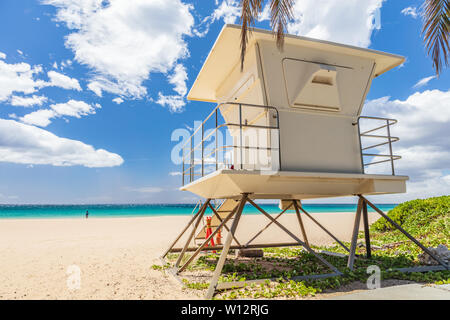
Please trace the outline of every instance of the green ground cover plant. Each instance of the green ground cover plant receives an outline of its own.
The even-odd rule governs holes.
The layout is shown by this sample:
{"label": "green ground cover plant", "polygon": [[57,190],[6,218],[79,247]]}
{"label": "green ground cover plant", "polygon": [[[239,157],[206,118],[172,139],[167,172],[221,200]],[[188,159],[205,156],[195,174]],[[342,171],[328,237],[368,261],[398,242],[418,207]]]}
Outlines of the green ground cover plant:
{"label": "green ground cover plant", "polygon": [[[365,258],[366,251],[363,240],[364,234],[360,232],[357,253],[362,257],[355,260],[354,270],[347,269],[347,257],[331,256],[320,253],[326,259],[344,273],[343,276],[317,280],[297,281],[292,280],[295,276],[330,273],[329,269],[318,261],[314,256],[300,247],[264,248],[264,258],[237,258],[230,254],[223,268],[220,282],[243,281],[249,280],[268,279],[260,283],[253,283],[240,288],[224,290],[216,295],[215,299],[260,298],[292,298],[312,297],[318,294],[338,290],[343,286],[357,281],[365,283],[370,275],[367,271],[367,267],[375,265],[381,269],[381,281],[389,279],[407,280],[420,283],[439,284],[450,284],[450,271],[444,271],[404,273],[392,269],[397,268],[419,266],[418,255],[423,252],[401,233],[393,228],[383,217],[370,226],[372,245],[372,255],[370,259]],[[388,212],[388,216],[400,225],[427,247],[435,247],[441,243],[449,247],[450,237],[450,196],[444,196],[410,201],[400,204]],[[191,272],[213,272],[221,251],[216,253],[205,253],[192,263],[187,270]],[[204,280],[197,281],[194,276],[193,280],[183,279],[186,288],[200,290],[205,290],[208,286],[208,282]],[[324,250],[337,253],[348,253],[341,247],[336,244],[326,247],[312,246],[317,252]],[[169,254],[167,266],[153,267],[153,269],[162,270],[171,266],[177,258],[178,254]],[[184,257],[182,261],[186,261],[189,257]]]}

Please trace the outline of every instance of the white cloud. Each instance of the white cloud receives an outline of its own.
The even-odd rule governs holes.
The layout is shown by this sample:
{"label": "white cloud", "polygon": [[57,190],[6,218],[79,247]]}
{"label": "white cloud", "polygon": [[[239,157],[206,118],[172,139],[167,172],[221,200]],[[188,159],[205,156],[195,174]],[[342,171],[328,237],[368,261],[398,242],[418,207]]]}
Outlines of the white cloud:
{"label": "white cloud", "polygon": [[[429,90],[414,93],[405,100],[392,100],[388,97],[367,101],[364,114],[397,119],[399,122],[391,128],[392,135],[400,137],[400,141],[393,144],[394,154],[402,155],[402,159],[395,162],[396,174],[402,174],[410,176],[410,181],[407,185],[408,193],[401,198],[408,199],[420,197],[422,198],[441,194],[450,194],[450,183],[449,178],[450,162],[450,116],[450,91]],[[390,165],[388,162],[385,166],[371,166],[367,167],[372,173],[388,172]]]}
{"label": "white cloud", "polygon": [[124,100],[122,98],[118,97],[115,98],[111,100],[117,104],[120,104],[124,102]]}
{"label": "white cloud", "polygon": [[62,103],[50,105],[51,109],[52,109],[59,115],[64,116],[62,115],[70,116],[78,118],[82,115],[95,114],[95,108],[101,108],[100,104],[90,105],[82,101],[70,100],[66,103]]}
{"label": "white cloud", "polygon": [[25,115],[25,116],[18,118],[23,122],[29,124],[36,125],[41,127],[45,127],[49,125],[51,123],[50,119],[56,117],[56,113],[52,110],[48,109],[41,109],[43,110],[38,110]]}
{"label": "white cloud", "polygon": [[177,64],[174,69],[172,74],[168,77],[171,84],[175,86],[173,90],[178,94],[176,95],[165,95],[160,92],[159,91],[157,103],[163,106],[167,106],[171,112],[178,112],[182,110],[185,104],[184,98],[187,92],[186,80],[188,78],[186,70],[184,66],[180,64]]}
{"label": "white cloud", "polygon": [[0,201],[8,201],[15,200],[19,199],[19,197],[15,195],[7,195],[0,193]]}
{"label": "white cloud", "polygon": [[32,67],[26,63],[9,64],[0,59],[0,101],[8,100],[14,92],[29,94],[33,93],[41,87],[45,85],[44,81],[35,79],[36,75],[42,72],[42,67],[38,65]]}
{"label": "white cloud", "polygon": [[6,54],[2,52],[0,52],[0,59],[6,59]]}
{"label": "white cloud", "polygon": [[181,96],[177,95],[170,95],[168,96],[164,95],[160,92],[159,91],[158,100],[155,102],[163,106],[168,107],[171,112],[180,112],[183,108],[185,104],[184,100]]}
{"label": "white cloud", "polygon": [[373,29],[379,29],[379,10],[382,6],[383,0],[297,0],[293,8],[294,21],[288,24],[288,32],[303,36],[364,47],[368,47],[371,42],[370,40]]}
{"label": "white cloud", "polygon": [[[368,47],[371,42],[370,40],[373,29],[381,29],[380,14],[380,9],[384,0],[294,0],[293,13],[294,19],[288,25],[287,32],[293,34],[359,46]],[[209,17],[205,18],[202,24],[206,24],[206,29],[208,29],[210,24],[221,19],[226,23],[237,23],[241,14],[240,0],[222,0],[220,3],[216,1],[217,7]],[[258,22],[270,20],[270,1],[267,2],[258,18]],[[201,34],[207,34],[207,30]]]}
{"label": "white cloud", "polygon": [[60,69],[62,70],[67,67],[71,66],[73,62],[69,59],[66,60],[64,61],[65,60],[61,61],[60,65]]}
{"label": "white cloud", "polygon": [[241,9],[239,5],[239,1],[235,0],[223,0],[220,5],[216,8],[211,16],[212,22],[216,21],[220,19],[223,19],[224,23],[229,24],[234,24],[240,16],[241,12]]}
{"label": "white cloud", "polygon": [[[221,20],[225,23],[230,23],[232,24],[237,22],[241,14],[241,9],[240,5],[239,0],[224,0],[219,4],[218,0],[215,1],[216,7],[210,15],[206,17],[194,28],[193,32],[196,36],[200,37],[204,37],[209,31],[210,26],[215,22]],[[264,17],[259,17],[258,21],[264,20]],[[263,12],[266,13],[267,9]]]}
{"label": "white cloud", "polygon": [[12,196],[5,195],[0,193],[0,199],[7,200],[17,199],[20,197],[16,196],[12,195]]}
{"label": "white cloud", "polygon": [[404,8],[401,12],[403,15],[407,16],[408,16],[408,15],[414,18],[417,18],[418,14],[417,12],[417,8],[415,7],[408,7]]}
{"label": "white cloud", "polygon": [[440,172],[430,171],[427,179],[420,180],[416,181],[411,181],[408,185],[408,191],[407,195],[408,199],[426,198],[435,196],[448,195],[450,194],[450,175],[442,176]]}
{"label": "white cloud", "polygon": [[[97,96],[102,97],[102,89],[104,89],[104,85],[96,81],[92,81],[87,85],[88,89],[94,92]],[[109,90],[107,91],[111,91],[113,90]]]}
{"label": "white cloud", "polygon": [[178,171],[173,171],[175,172],[169,172],[169,175],[172,176],[180,176],[182,173]]}
{"label": "white cloud", "polygon": [[430,77],[426,77],[418,81],[413,87],[414,88],[419,88],[428,84],[428,82],[437,77],[435,76],[428,76]]}
{"label": "white cloud", "polygon": [[131,188],[126,188],[127,192],[128,191],[143,193],[156,193],[164,191],[164,189],[159,187],[151,187],[151,186],[149,187]]}
{"label": "white cloud", "polygon": [[[102,97],[103,95],[102,91],[106,91],[115,94],[124,96],[124,92],[128,92],[130,94],[125,95],[129,97],[140,98],[141,96],[137,87],[134,86],[124,87],[128,84],[122,83],[118,83],[107,78],[102,76],[97,75],[94,80],[90,81],[87,86],[89,90],[93,91],[97,96]],[[146,92],[146,88],[144,91]]]}
{"label": "white cloud", "polygon": [[[365,108],[365,114],[372,115],[380,115],[400,120],[393,128],[394,132],[401,137],[401,141],[395,144],[406,146],[415,146],[419,145],[432,146],[439,142],[444,149],[450,150],[450,140],[443,138],[450,135],[450,97],[450,91],[430,90],[414,93],[405,100],[391,100],[387,97],[373,100],[367,102]],[[447,144],[443,145],[444,141]]]}
{"label": "white cloud", "polygon": [[[81,91],[80,83],[75,79],[54,71],[49,71],[47,74],[49,78],[48,82],[41,79],[37,79],[37,75],[41,74],[43,70],[41,65],[30,66],[32,65],[23,62],[14,64],[9,64],[2,60],[0,60],[0,102],[12,99],[14,93],[32,94],[44,87],[53,86]],[[30,99],[36,96],[23,98]],[[27,101],[31,104],[31,100]]]}
{"label": "white cloud", "polygon": [[50,124],[52,118],[65,116],[69,116],[79,118],[83,115],[95,114],[97,108],[101,108],[100,104],[91,105],[81,101],[74,100],[70,100],[65,103],[54,104],[50,105],[50,109],[43,109],[27,114],[19,119],[25,123],[39,126],[44,127]]}
{"label": "white cloud", "polygon": [[[193,32],[196,36],[200,37],[204,37],[209,31],[211,24],[222,19],[225,24],[232,24],[237,23],[238,18],[240,17],[241,11],[239,0],[224,0],[219,4],[219,0],[215,0],[216,9],[208,16],[203,19],[201,23],[197,25]],[[257,21],[263,20],[262,18]],[[199,30],[202,29],[202,31]]]}
{"label": "white cloud", "polygon": [[10,104],[14,106],[30,107],[35,106],[40,106],[49,99],[46,98],[48,97],[42,96],[33,95],[29,97],[15,96],[15,95],[11,97]]}
{"label": "white cloud", "polygon": [[43,129],[21,123],[11,120],[0,119],[0,162],[9,162],[23,164],[44,164],[58,166],[72,166],[79,165],[87,167],[107,167],[118,166],[123,163],[123,159],[117,154],[109,152],[103,149],[97,149],[80,141],[73,140],[59,137]]}
{"label": "white cloud", "polygon": [[82,91],[81,87],[77,79],[73,78],[71,78],[63,74],[59,73],[55,71],[49,71],[47,74],[50,80],[48,84],[46,85],[50,86],[54,86],[63,88],[68,90],[73,89],[78,91]]}
{"label": "white cloud", "polygon": [[187,89],[186,82],[188,78],[187,73],[185,67],[181,64],[177,64],[173,70],[173,74],[169,76],[169,83],[173,84],[174,86],[174,91],[176,91],[180,96],[184,97],[187,93]]}
{"label": "white cloud", "polygon": [[271,19],[270,18],[270,12],[271,14],[270,4],[272,3],[268,2],[267,2],[265,6],[264,6],[259,18],[258,17],[258,21],[262,21]]}
{"label": "white cloud", "polygon": [[56,21],[65,22],[68,28],[74,30],[66,38],[66,46],[74,51],[76,61],[89,67],[94,71],[88,88],[100,96],[103,90],[111,93],[134,98],[141,98],[147,94],[147,89],[142,85],[143,81],[149,78],[150,73],[155,72],[167,73],[174,68],[178,60],[186,57],[189,53],[183,37],[192,34],[194,19],[191,13],[192,6],[184,4],[179,0],[146,0],[114,1],[90,0],[81,1],[71,0],[44,0],[43,3],[57,7]]}

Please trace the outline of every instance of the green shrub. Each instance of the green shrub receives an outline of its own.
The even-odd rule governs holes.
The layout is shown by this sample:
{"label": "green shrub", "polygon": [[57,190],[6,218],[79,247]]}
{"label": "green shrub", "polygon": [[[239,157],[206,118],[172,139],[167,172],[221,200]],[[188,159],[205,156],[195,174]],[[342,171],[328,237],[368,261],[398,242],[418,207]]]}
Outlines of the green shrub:
{"label": "green shrub", "polygon": [[[405,202],[398,205],[393,209],[388,212],[388,216],[394,221],[405,228],[416,228],[425,226],[438,218],[443,217],[447,219],[450,211],[450,196],[443,196],[439,197],[435,197],[426,199],[419,199]],[[390,231],[395,229],[386,219],[381,218],[372,225],[370,230],[382,232]]]}

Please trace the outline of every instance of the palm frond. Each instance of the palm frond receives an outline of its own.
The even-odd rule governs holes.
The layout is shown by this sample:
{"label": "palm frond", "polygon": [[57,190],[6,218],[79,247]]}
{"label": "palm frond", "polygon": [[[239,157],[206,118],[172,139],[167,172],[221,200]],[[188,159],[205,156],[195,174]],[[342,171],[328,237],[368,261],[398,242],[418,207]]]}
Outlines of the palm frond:
{"label": "palm frond", "polygon": [[[271,14],[271,25],[272,29],[276,35],[278,49],[282,49],[284,42],[284,36],[287,24],[293,17],[292,10],[295,0],[271,0],[270,6]],[[251,30],[251,25],[252,27],[262,10],[263,0],[241,0],[240,4],[242,9],[241,16],[242,29],[241,32],[241,72],[243,68],[248,39],[248,35]]]}
{"label": "palm frond", "polygon": [[272,0],[271,5],[271,24],[272,30],[276,33],[277,45],[279,49],[282,49],[284,42],[284,36],[285,30],[287,26],[288,21],[293,18],[292,8],[294,4],[294,0]]}
{"label": "palm frond", "polygon": [[422,32],[424,35],[425,46],[428,51],[428,55],[431,55],[433,62],[433,66],[438,77],[443,67],[443,61],[447,67],[449,63],[449,53],[450,51],[449,40],[450,18],[449,20],[450,8],[450,0],[425,0],[424,5],[423,17],[424,23]]}
{"label": "palm frond", "polygon": [[248,33],[252,30],[249,30],[250,26],[254,25],[255,20],[258,17],[262,10],[262,4],[263,0],[241,0],[240,5],[241,3],[241,21],[242,25],[241,34],[241,72],[243,69],[245,55],[248,39]]}

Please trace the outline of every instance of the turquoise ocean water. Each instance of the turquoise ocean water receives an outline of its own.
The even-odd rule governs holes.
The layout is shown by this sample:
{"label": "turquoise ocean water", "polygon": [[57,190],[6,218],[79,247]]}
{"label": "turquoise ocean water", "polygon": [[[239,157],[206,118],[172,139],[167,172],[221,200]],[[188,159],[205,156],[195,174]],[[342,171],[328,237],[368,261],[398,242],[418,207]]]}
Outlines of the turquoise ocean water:
{"label": "turquoise ocean water", "polygon": [[[89,218],[128,217],[160,216],[183,215],[190,215],[195,205],[191,204],[149,204],[145,205],[141,204],[137,205],[130,204],[116,205],[94,204],[96,205],[0,205],[0,219],[8,218],[12,219],[25,218],[84,218],[86,210],[89,210]],[[356,204],[304,204],[305,211],[312,212],[352,212],[356,211]],[[276,204],[265,204],[260,206],[266,211],[270,213],[276,213],[281,212]],[[260,212],[252,206],[247,205],[244,210],[244,214],[255,214]],[[386,212],[396,206],[395,204],[379,204],[378,207]],[[288,213],[293,213],[293,211],[288,211]],[[213,213],[209,210],[208,214]]]}

